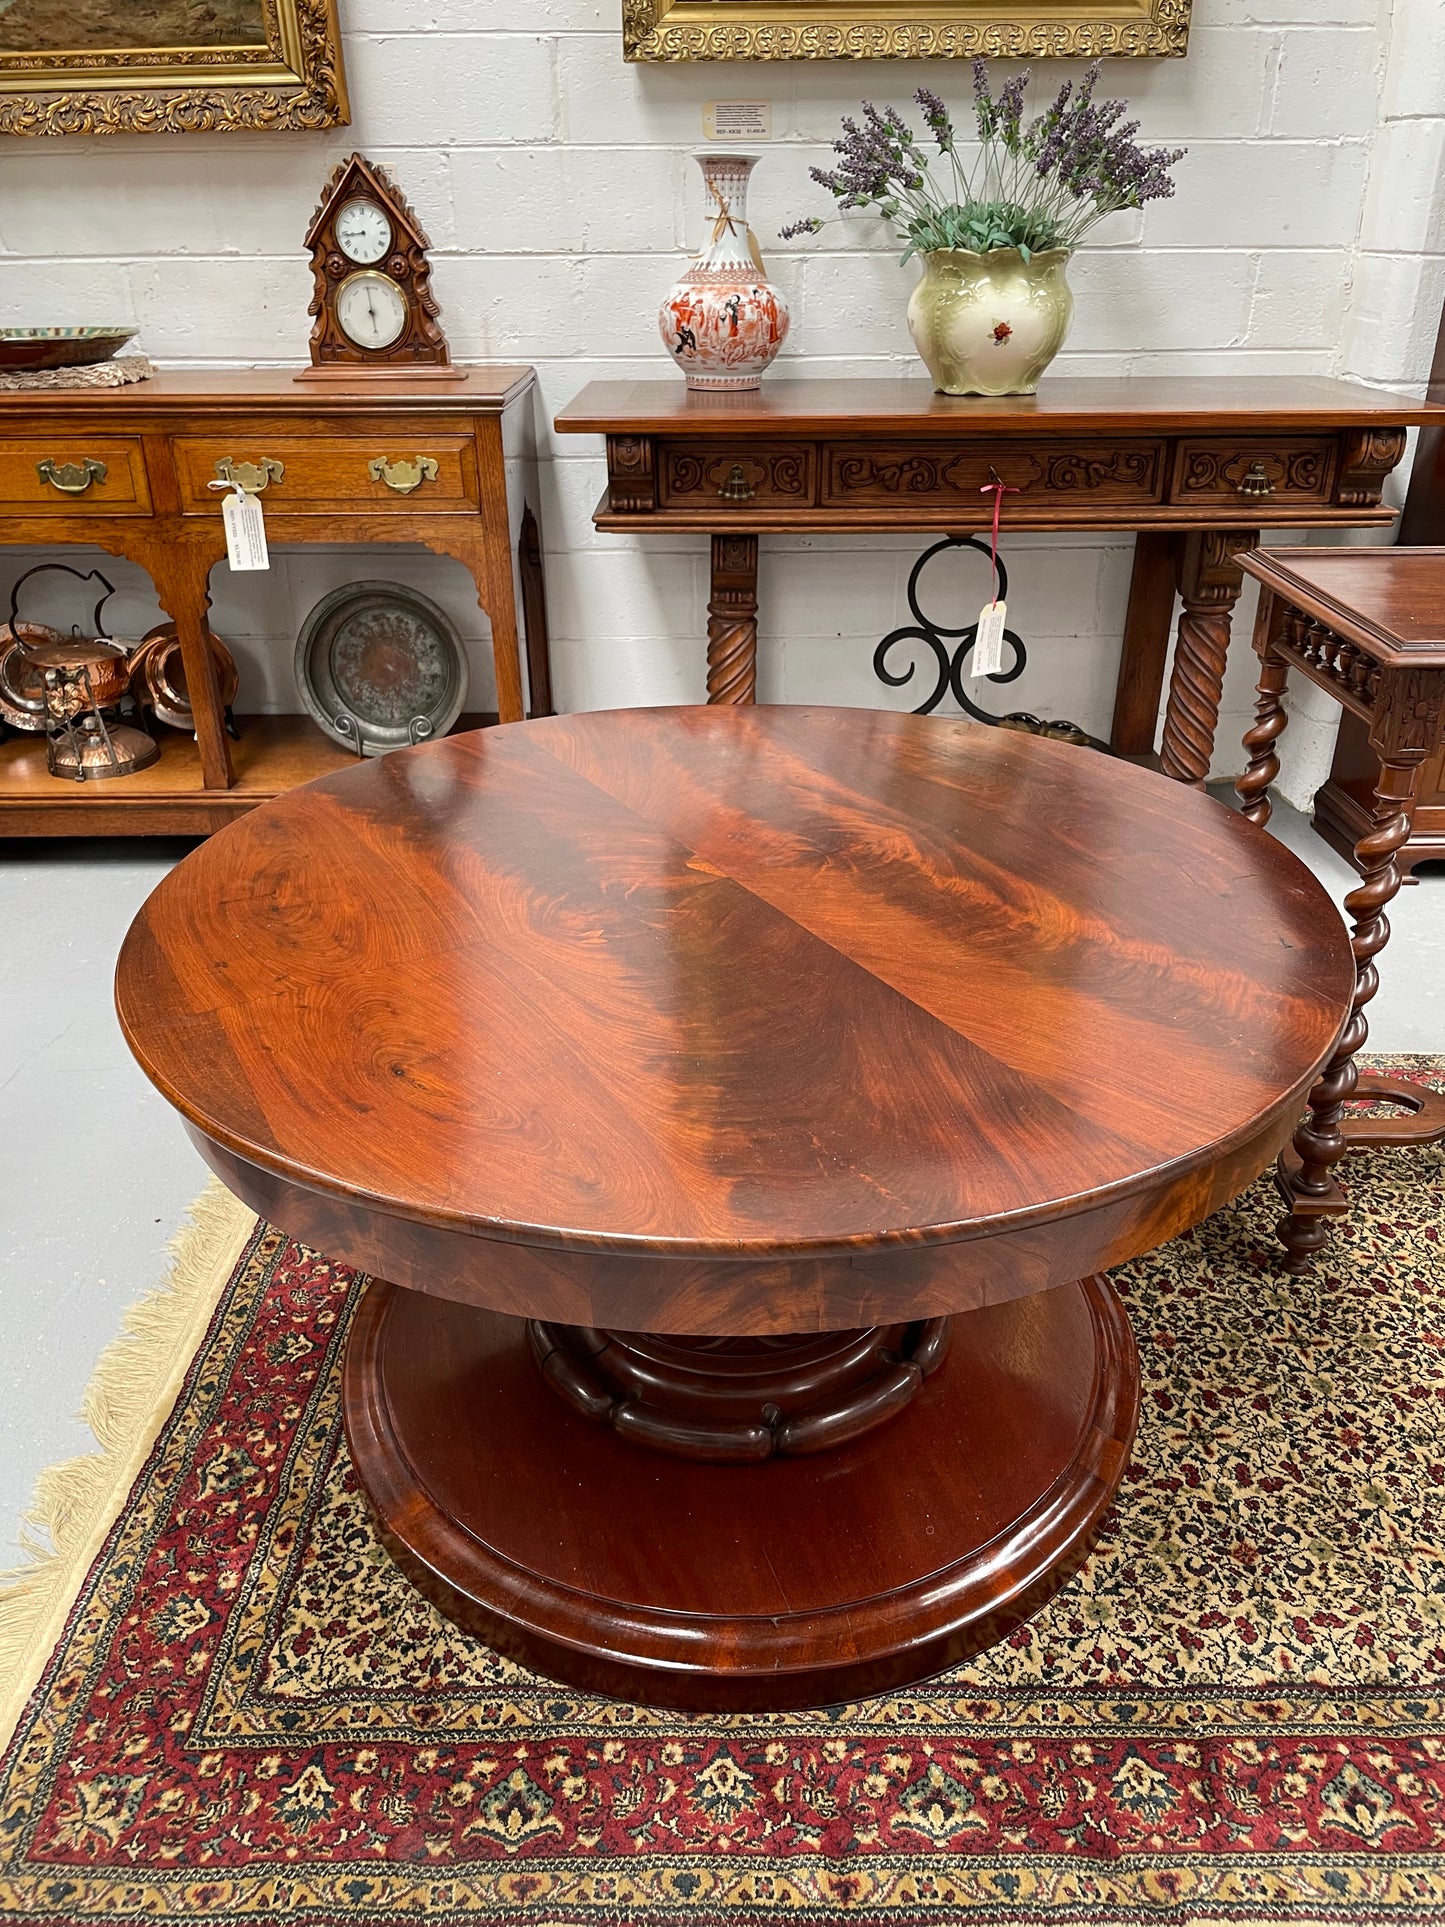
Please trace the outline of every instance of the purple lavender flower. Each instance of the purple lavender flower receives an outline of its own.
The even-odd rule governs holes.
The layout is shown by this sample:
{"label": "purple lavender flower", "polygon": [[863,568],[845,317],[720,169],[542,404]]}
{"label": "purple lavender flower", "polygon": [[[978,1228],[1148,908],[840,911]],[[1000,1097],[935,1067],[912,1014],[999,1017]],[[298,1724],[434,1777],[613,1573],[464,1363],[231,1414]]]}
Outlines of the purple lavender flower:
{"label": "purple lavender flower", "polygon": [[[981,252],[1004,246],[1029,252],[1076,246],[1092,225],[1114,211],[1173,194],[1171,170],[1185,150],[1144,149],[1138,145],[1139,122],[1125,119],[1126,102],[1094,98],[1103,66],[1094,61],[1077,81],[1065,81],[1048,107],[1026,125],[1023,115],[1029,72],[1019,72],[993,97],[986,62],[981,58],[973,64],[973,104],[982,154],[967,160],[958,153],[949,108],[934,91],[920,86],[913,97],[935,147],[950,158],[946,169],[930,173],[930,159],[901,111],[864,101],[859,119],[844,117],[834,167],[810,169],[812,178],[831,193],[842,210],[869,209],[891,222],[910,253],[950,248]],[[783,229],[784,238],[818,230],[822,222],[811,217]]]}
{"label": "purple lavender flower", "polygon": [[952,123],[946,106],[938,95],[925,87],[920,86],[915,92],[915,100],[922,110],[924,119],[933,135],[940,150],[945,153],[951,151],[954,143],[954,133]]}

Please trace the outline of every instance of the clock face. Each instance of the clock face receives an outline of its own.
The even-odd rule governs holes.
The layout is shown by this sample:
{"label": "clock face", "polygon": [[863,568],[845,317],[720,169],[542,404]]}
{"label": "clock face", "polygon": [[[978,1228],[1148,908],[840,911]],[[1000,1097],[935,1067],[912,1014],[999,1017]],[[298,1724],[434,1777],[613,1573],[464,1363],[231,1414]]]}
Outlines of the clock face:
{"label": "clock face", "polygon": [[334,232],[338,246],[348,259],[359,264],[372,264],[384,258],[392,244],[392,225],[384,210],[373,202],[362,199],[352,199],[344,204],[337,215]]}
{"label": "clock face", "polygon": [[405,297],[396,284],[383,275],[370,271],[362,271],[348,277],[337,290],[335,301],[336,318],[347,337],[359,347],[372,350],[384,349],[396,341],[406,325],[407,309]]}

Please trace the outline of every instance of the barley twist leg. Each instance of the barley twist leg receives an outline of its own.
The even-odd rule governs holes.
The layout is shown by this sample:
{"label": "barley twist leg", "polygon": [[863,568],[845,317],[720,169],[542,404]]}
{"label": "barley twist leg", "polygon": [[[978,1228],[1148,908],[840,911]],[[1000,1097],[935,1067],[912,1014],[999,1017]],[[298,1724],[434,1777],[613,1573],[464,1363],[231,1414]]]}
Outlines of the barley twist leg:
{"label": "barley twist leg", "polygon": [[715,534],[712,539],[711,597],[709,602],[707,691],[709,704],[752,704],[756,698],[757,598],[758,537],[750,534]]}
{"label": "barley twist leg", "polygon": [[1375,958],[1390,938],[1385,909],[1400,889],[1401,877],[1395,858],[1410,832],[1409,804],[1415,780],[1414,763],[1384,763],[1375,793],[1371,828],[1354,847],[1363,881],[1345,897],[1344,909],[1352,921],[1352,942],[1357,974],[1350,1014],[1331,1060],[1310,1095],[1308,1112],[1295,1133],[1291,1152],[1283,1153],[1278,1172],[1278,1185],[1289,1209],[1276,1228],[1286,1252],[1285,1270],[1301,1274],[1328,1237],[1327,1217],[1343,1210],[1343,1199],[1333,1174],[1347,1147],[1342,1125],[1345,1105],[1355,1090],[1358,1077],[1355,1058],[1369,1036],[1365,1007],[1379,988]]}

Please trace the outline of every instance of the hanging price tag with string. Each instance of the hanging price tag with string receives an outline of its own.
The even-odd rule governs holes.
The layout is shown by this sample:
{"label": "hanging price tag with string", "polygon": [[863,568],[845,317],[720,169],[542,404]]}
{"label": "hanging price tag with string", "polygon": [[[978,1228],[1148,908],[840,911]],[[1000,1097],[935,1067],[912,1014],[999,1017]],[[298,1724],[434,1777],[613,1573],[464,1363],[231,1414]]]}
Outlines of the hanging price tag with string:
{"label": "hanging price tag with string", "polygon": [[997,552],[1002,500],[1004,492],[1019,492],[1016,487],[1004,484],[990,468],[991,481],[979,490],[994,495],[990,551],[992,577],[991,599],[980,612],[975,643],[970,664],[970,674],[977,676],[995,674],[1003,668],[1003,649],[1007,607],[998,597],[998,571]]}
{"label": "hanging price tag with string", "polygon": [[250,494],[235,481],[211,481],[206,485],[213,490],[229,490],[222,504],[223,521],[229,567],[234,572],[269,570],[269,560],[262,505],[258,497]]}

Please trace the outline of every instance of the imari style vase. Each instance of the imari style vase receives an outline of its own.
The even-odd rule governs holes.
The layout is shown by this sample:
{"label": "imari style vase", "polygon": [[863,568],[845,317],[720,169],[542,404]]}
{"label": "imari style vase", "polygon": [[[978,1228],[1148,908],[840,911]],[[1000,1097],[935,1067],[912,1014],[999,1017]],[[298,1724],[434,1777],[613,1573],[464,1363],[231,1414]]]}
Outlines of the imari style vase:
{"label": "imari style vase", "polygon": [[711,239],[662,303],[659,319],[662,338],[690,388],[704,390],[755,390],[786,339],[790,319],[784,298],[768,281],[750,240],[746,206],[748,180],[759,156],[734,153],[704,153],[696,156],[704,175]]}
{"label": "imari style vase", "polygon": [[961,395],[1034,394],[1041,375],[1063,344],[1073,312],[1073,297],[1064,274],[1071,254],[1065,248],[1036,252],[1026,262],[1017,248],[998,248],[985,253],[941,249],[922,254],[923,275],[909,300],[908,321],[915,345],[941,393]]}

